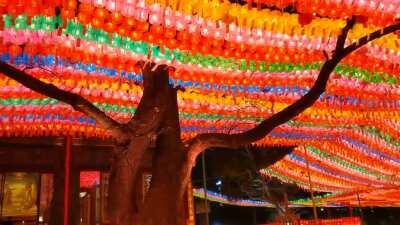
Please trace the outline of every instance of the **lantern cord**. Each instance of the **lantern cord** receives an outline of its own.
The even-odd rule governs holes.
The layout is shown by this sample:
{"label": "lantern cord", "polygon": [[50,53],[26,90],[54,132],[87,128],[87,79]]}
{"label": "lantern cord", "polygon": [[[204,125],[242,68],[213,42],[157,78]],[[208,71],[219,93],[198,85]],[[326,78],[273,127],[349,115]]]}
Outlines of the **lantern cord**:
{"label": "lantern cord", "polygon": [[63,219],[64,225],[68,225],[69,223],[69,217],[70,211],[69,213],[70,195],[70,176],[71,152],[72,140],[71,136],[67,136],[66,138],[65,151],[65,169],[64,173],[65,173],[64,193],[64,217]]}
{"label": "lantern cord", "polygon": [[311,195],[311,198],[313,206],[313,211],[314,219],[317,224],[318,220],[318,216],[316,207],[315,198],[314,200],[313,186],[312,184],[310,170],[308,157],[307,155],[307,151],[305,147],[304,149],[307,169],[308,175],[309,186]]}
{"label": "lantern cord", "polygon": [[364,219],[363,212],[360,199],[359,192],[357,192],[357,197],[359,209],[360,210],[361,224],[364,224],[364,220],[363,217]]}
{"label": "lantern cord", "polygon": [[205,152],[203,152],[202,155],[202,171],[203,183],[204,195],[204,199],[206,214],[206,225],[209,225],[208,203],[207,194],[207,184],[206,173],[205,156]]}

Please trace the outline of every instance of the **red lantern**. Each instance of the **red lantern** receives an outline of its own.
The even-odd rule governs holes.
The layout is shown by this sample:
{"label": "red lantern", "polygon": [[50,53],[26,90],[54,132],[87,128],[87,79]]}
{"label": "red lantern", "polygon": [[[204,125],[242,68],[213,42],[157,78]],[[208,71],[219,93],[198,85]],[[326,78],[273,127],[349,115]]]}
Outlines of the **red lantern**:
{"label": "red lantern", "polygon": [[17,45],[10,45],[9,48],[9,53],[12,54],[10,55],[14,57],[18,55],[22,54],[22,50],[21,47],[20,47]]}
{"label": "red lantern", "polygon": [[24,51],[28,54],[30,55],[34,55],[38,53],[38,50],[36,46],[32,44],[26,44],[25,47]]}
{"label": "red lantern", "polygon": [[299,14],[298,20],[300,25],[302,25],[303,26],[311,23],[313,19],[313,15],[311,14]]}
{"label": "red lantern", "polygon": [[126,28],[124,26],[120,26],[118,29],[118,34],[122,36],[126,36],[128,32]]}
{"label": "red lantern", "polygon": [[13,1],[5,0],[0,0],[0,7],[4,7],[8,5],[9,4],[16,4],[12,2]]}
{"label": "red lantern", "polygon": [[18,15],[19,13],[19,11],[17,5],[16,5],[11,4],[7,5],[7,12],[12,15]]}
{"label": "red lantern", "polygon": [[140,40],[142,38],[143,34],[141,32],[137,31],[134,31],[132,32],[130,37],[134,40]]}
{"label": "red lantern", "polygon": [[92,23],[93,27],[98,28],[103,28],[103,26],[104,20],[103,20],[99,18],[96,17],[92,19]]}
{"label": "red lantern", "polygon": [[368,17],[367,17],[363,15],[359,15],[357,16],[356,17],[356,22],[361,23],[365,25],[368,23]]}
{"label": "red lantern", "polygon": [[152,25],[150,29],[150,31],[156,35],[161,35],[164,31],[163,27],[162,26]]}
{"label": "red lantern", "polygon": [[34,16],[38,14],[39,14],[40,8],[37,6],[31,6],[33,7],[29,7],[25,8],[25,11],[28,16]]}
{"label": "red lantern", "polygon": [[89,14],[92,14],[94,11],[94,6],[93,6],[89,4],[80,4],[79,9],[80,12],[85,12]]}
{"label": "red lantern", "polygon": [[165,32],[165,37],[170,38],[174,38],[176,34],[176,30],[175,29],[171,29],[167,28]]}
{"label": "red lantern", "polygon": [[143,22],[139,22],[137,28],[138,26],[138,30],[140,31],[147,32],[149,29],[149,23]]}
{"label": "red lantern", "polygon": [[54,16],[56,12],[55,13],[55,8],[53,7],[49,7],[42,9],[42,10],[44,14],[44,15],[49,16]]}
{"label": "red lantern", "polygon": [[116,25],[112,22],[107,22],[104,26],[105,31],[109,32],[110,33],[114,32],[115,26]]}

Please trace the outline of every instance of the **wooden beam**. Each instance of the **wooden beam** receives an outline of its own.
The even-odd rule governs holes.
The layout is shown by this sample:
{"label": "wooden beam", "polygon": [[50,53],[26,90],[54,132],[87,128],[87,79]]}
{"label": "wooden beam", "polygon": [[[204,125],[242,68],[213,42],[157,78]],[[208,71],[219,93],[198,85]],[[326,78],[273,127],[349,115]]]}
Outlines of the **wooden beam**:
{"label": "wooden beam", "polygon": [[13,150],[8,149],[0,148],[0,172],[15,172],[20,171],[43,172],[51,172],[56,170],[56,166],[61,158],[61,154],[60,153],[64,152],[57,148],[53,149],[44,149],[36,148],[26,149],[22,148]]}
{"label": "wooden beam", "polygon": [[[56,171],[56,162],[63,157],[64,151],[62,148],[56,146],[54,147],[44,147],[40,148],[36,147],[29,148],[29,147],[8,148],[0,147],[0,172],[13,172],[20,171],[43,172],[51,172]],[[78,146],[72,151],[72,155],[75,156],[72,165],[80,170],[94,170],[107,171],[110,165],[110,161],[112,157],[112,149],[108,148],[99,148]]]}
{"label": "wooden beam", "polygon": [[90,170],[109,171],[113,154],[113,149],[108,147],[95,147],[79,146],[75,146],[73,152],[73,159],[72,164],[73,162],[74,167],[79,168],[79,170]]}

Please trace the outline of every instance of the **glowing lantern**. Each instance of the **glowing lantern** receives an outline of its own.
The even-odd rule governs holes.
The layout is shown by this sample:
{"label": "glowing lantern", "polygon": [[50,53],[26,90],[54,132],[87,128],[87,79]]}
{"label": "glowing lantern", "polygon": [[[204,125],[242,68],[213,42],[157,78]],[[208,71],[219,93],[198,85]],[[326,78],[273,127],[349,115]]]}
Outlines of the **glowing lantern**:
{"label": "glowing lantern", "polygon": [[299,14],[298,20],[301,25],[303,26],[309,24],[310,24],[313,19],[313,15],[311,14]]}

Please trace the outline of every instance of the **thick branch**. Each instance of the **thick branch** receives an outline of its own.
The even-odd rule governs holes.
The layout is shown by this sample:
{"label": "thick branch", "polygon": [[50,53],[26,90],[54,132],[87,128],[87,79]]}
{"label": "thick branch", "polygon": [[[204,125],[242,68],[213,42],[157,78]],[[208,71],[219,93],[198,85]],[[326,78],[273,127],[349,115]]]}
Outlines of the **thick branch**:
{"label": "thick branch", "polygon": [[339,54],[342,50],[344,47],[348,34],[348,33],[353,27],[356,21],[356,17],[354,15],[346,24],[344,28],[342,30],[340,35],[338,36],[336,46],[334,53],[337,54]]}
{"label": "thick branch", "polygon": [[371,33],[368,35],[361,38],[357,41],[343,49],[341,56],[344,57],[355,51],[368,43],[379,38],[388,34],[393,33],[399,30],[400,30],[400,21],[399,21],[395,24],[393,24],[382,29]]}
{"label": "thick branch", "polygon": [[166,110],[165,102],[166,102],[168,98],[169,88],[168,66],[164,65],[157,65],[153,63],[146,63],[142,62],[142,69],[143,67],[142,73],[144,78],[143,87],[143,95],[138,105],[136,112],[134,116],[128,124],[135,133],[135,136],[139,136],[153,132],[157,131],[160,125],[163,115]]}
{"label": "thick branch", "polygon": [[16,68],[15,67],[4,62],[0,61],[0,72],[6,76],[18,82],[28,88],[36,92],[49,97],[60,101],[70,105],[76,110],[83,113],[92,118],[104,128],[111,131],[114,136],[119,139],[124,139],[128,137],[128,131],[126,127],[125,127],[108,116],[102,111],[100,110],[87,100],[79,95],[62,90],[51,84],[46,83],[36,78],[31,76],[25,72]]}
{"label": "thick branch", "polygon": [[394,32],[400,29],[400,23],[395,24],[387,27],[382,30],[376,31],[360,39],[347,47],[343,47],[348,33],[354,24],[355,21],[353,17],[343,29],[337,40],[337,46],[331,59],[327,60],[323,65],[316,81],[311,89],[303,96],[298,100],[281,111],[265,120],[255,127],[245,132],[237,134],[223,134],[219,133],[201,134],[192,139],[187,143],[187,147],[189,147],[189,157],[193,163],[199,153],[210,147],[216,147],[237,148],[241,146],[250,144],[263,138],[268,134],[276,127],[287,122],[301,113],[316,102],[322,93],[325,91],[330,75],[341,60],[347,55],[373,40]]}

